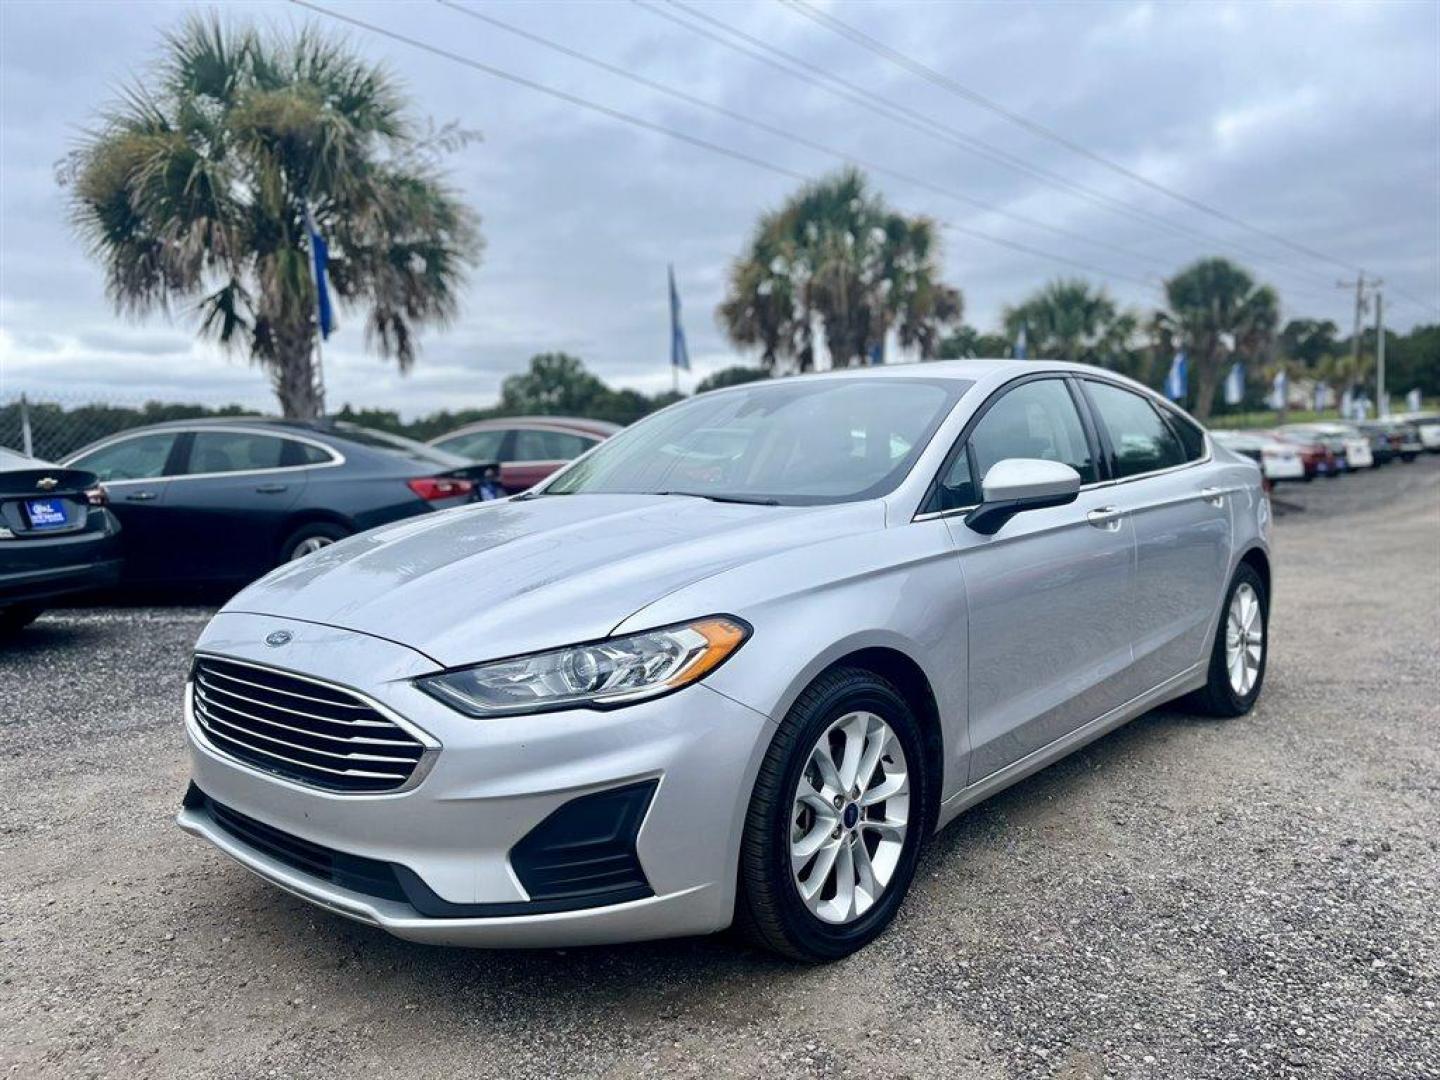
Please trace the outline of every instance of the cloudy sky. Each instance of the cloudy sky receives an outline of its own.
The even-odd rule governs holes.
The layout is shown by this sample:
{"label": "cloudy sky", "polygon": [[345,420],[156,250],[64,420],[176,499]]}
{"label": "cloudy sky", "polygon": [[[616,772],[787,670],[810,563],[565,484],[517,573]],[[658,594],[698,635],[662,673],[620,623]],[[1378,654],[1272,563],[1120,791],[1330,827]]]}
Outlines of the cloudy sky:
{"label": "cloudy sky", "polygon": [[[1440,3],[820,3],[819,7],[951,80],[939,86],[771,0],[653,4],[722,38],[728,26],[908,111],[909,124],[789,75],[629,0],[500,3],[460,0],[503,22],[891,172],[873,177],[894,205],[946,220],[945,276],[964,291],[968,322],[993,329],[1002,307],[1054,276],[1082,271],[1128,305],[1154,306],[1158,280],[1197,255],[1234,256],[1281,290],[1286,316],[1324,316],[1349,328],[1353,298],[1334,286],[1355,265],[1387,280],[1386,321],[1401,328],[1440,318]],[[778,204],[805,177],[835,168],[843,158],[677,100],[427,0],[404,3],[317,1],[370,23],[771,164],[768,170],[547,96],[363,29],[329,24],[405,79],[420,114],[480,130],[484,139],[450,158],[453,182],[482,217],[487,251],[467,287],[458,325],[426,336],[417,372],[403,379],[363,350],[360,315],[349,314],[326,350],[331,402],[396,407],[406,414],[493,401],[500,381],[540,350],[570,350],[610,381],[651,391],[669,386],[665,264],[676,264],[696,376],[737,360],[714,323],[727,269],[760,211]],[[117,318],[104,297],[102,278],[69,230],[53,167],[97,108],[154,56],[161,33],[203,4],[0,1],[0,399],[14,395],[135,401],[150,397],[266,405],[265,381],[242,361],[196,343],[184,315],[135,323]],[[1324,257],[1309,255],[1179,203],[963,97],[957,83],[1111,161]],[[285,29],[327,18],[281,1],[222,5],[230,15]]]}

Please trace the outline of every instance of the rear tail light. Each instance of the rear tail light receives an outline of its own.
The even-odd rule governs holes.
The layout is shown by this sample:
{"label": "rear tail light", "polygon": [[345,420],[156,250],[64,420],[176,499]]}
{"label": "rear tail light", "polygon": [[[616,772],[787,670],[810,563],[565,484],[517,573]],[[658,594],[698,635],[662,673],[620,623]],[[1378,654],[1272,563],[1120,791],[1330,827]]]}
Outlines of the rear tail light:
{"label": "rear tail light", "polygon": [[429,477],[407,480],[407,486],[420,498],[427,501],[436,501],[472,495],[474,488],[474,482],[466,479],[447,477]]}
{"label": "rear tail light", "polygon": [[109,502],[109,498],[108,493],[103,486],[99,485],[85,490],[84,494],[88,504],[92,506],[106,506]]}

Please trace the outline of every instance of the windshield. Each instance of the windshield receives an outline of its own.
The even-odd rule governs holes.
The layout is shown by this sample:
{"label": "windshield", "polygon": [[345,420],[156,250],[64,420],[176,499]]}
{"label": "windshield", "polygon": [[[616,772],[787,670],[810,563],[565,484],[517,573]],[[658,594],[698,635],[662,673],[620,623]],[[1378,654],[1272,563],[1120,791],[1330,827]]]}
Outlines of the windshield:
{"label": "windshield", "polygon": [[784,379],[697,397],[647,419],[617,435],[563,473],[537,494],[691,494],[713,499],[798,505],[842,502],[883,496],[895,487],[912,466],[932,434],[971,383],[957,380],[884,378],[818,379]]}

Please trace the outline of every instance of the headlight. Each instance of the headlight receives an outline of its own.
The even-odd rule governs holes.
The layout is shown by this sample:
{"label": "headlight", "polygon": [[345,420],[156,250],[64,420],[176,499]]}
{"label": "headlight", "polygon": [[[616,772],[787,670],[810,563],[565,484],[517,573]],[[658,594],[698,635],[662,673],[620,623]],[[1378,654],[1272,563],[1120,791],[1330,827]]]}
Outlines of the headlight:
{"label": "headlight", "polygon": [[478,717],[504,716],[580,706],[609,707],[658,696],[699,680],[740,647],[750,634],[749,626],[731,617],[715,616],[688,623],[591,643],[458,669],[416,680],[416,686],[467,715]]}

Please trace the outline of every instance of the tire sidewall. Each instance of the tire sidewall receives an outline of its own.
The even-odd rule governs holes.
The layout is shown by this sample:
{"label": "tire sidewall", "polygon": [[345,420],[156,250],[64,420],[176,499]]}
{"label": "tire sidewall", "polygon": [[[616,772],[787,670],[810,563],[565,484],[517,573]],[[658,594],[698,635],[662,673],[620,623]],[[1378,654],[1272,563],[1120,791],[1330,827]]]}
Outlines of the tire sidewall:
{"label": "tire sidewall", "polygon": [[[818,960],[837,959],[866,945],[888,925],[909,890],[929,819],[931,792],[927,772],[924,743],[919,722],[902,696],[879,678],[863,678],[837,688],[804,710],[782,770],[778,804],[766,808],[765,874],[778,901],[785,933],[802,951]],[[825,731],[844,714],[856,711],[871,711],[889,725],[902,746],[910,779],[910,825],[895,873],[881,897],[866,914],[846,925],[827,924],[809,911],[799,893],[791,869],[789,852],[792,800],[813,747]]]}
{"label": "tire sidewall", "polygon": [[315,522],[300,527],[289,534],[281,547],[279,558],[281,565],[293,561],[295,549],[306,540],[321,536],[329,538],[334,543],[352,535],[352,531],[339,524],[327,522]]}
{"label": "tire sidewall", "polygon": [[[1268,662],[1270,643],[1269,597],[1263,581],[1257,571],[1248,564],[1242,564],[1236,572],[1226,593],[1221,611],[1211,663],[1211,679],[1213,688],[1230,707],[1232,715],[1243,715],[1252,709],[1263,688]],[[1236,694],[1231,684],[1225,653],[1225,642],[1230,608],[1234,597],[1242,584],[1249,584],[1255,592],[1260,606],[1262,629],[1262,651],[1255,682],[1247,695]]]}

